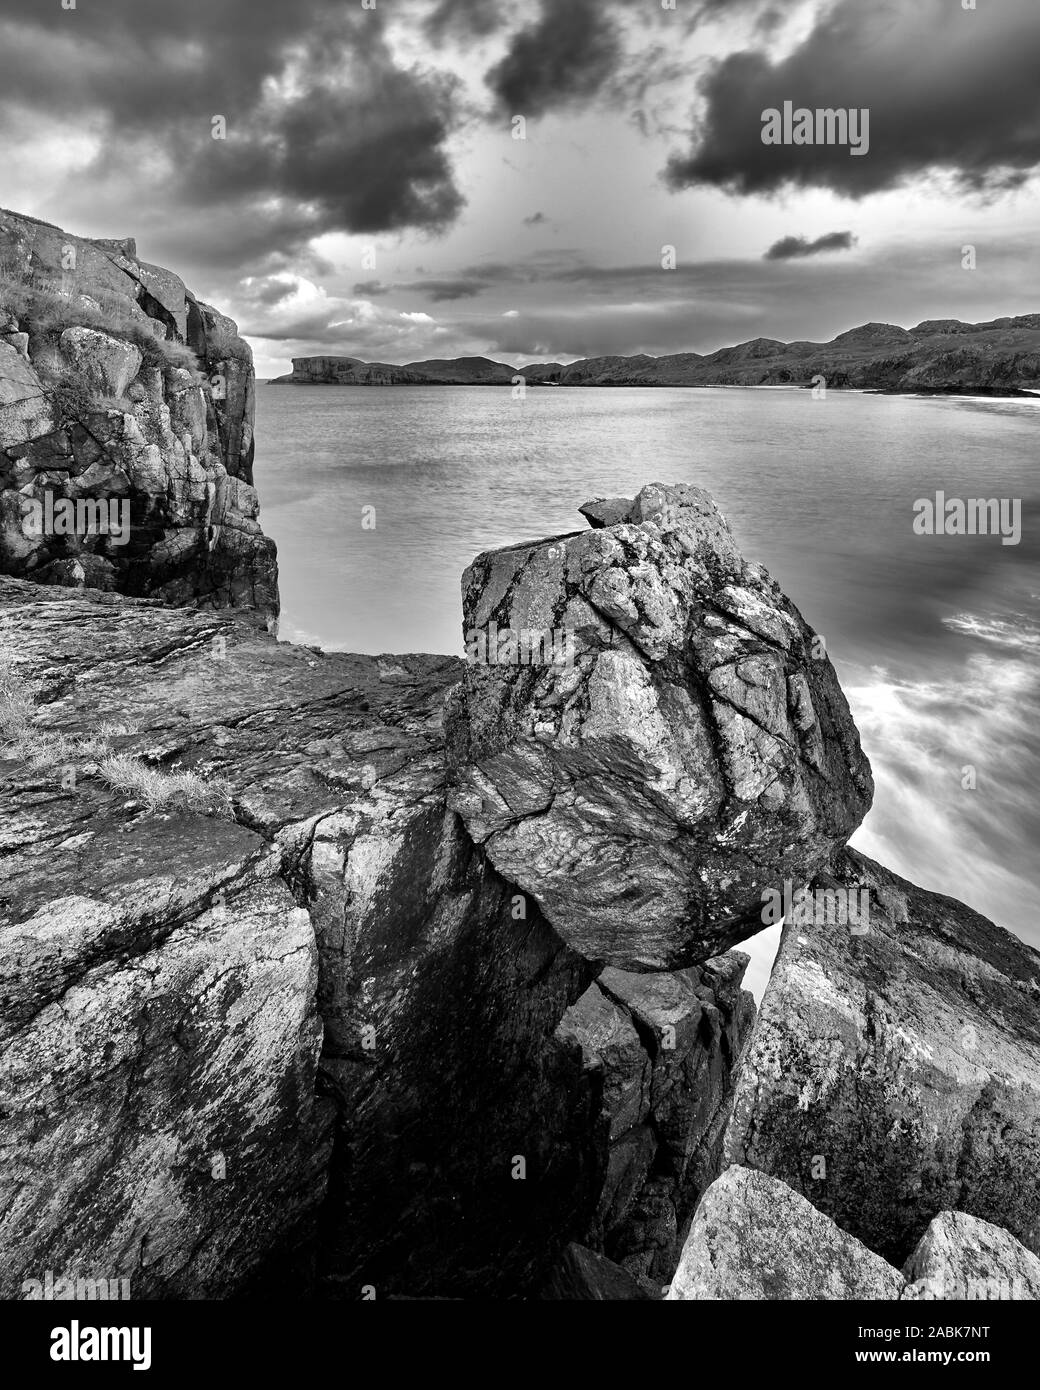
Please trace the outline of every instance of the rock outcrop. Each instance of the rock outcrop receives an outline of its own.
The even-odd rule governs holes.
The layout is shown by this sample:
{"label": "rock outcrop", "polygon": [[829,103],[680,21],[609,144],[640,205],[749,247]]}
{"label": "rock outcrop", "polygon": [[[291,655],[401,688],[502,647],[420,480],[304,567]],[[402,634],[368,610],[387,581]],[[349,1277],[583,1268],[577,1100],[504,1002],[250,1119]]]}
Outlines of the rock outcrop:
{"label": "rock outcrop", "polygon": [[707,494],[693,486],[644,487],[620,523],[480,555],[463,578],[465,633],[471,659],[449,715],[449,745],[457,776],[452,805],[500,873],[533,895],[565,942],[584,956],[627,970],[675,969],[700,962],[762,929],[764,893],[815,875],[852,833],[870,804],[873,782],[845,699],[822,645],[764,570],[742,560],[728,526]]}
{"label": "rock outcrop", "polygon": [[822,1300],[899,1299],[905,1282],[898,1270],[838,1226],[787,1185],[759,1172],[736,1165],[729,1167],[708,1190],[698,1207],[674,1278],[666,1297],[668,1301],[723,1300]]}
{"label": "rock outcrop", "polygon": [[953,1209],[998,1224],[1035,1253],[1040,1247],[1040,953],[954,899],[921,890],[851,850],[836,860],[831,881],[852,892],[869,892],[869,918],[855,927],[823,917],[788,925],[737,1080],[733,1113],[726,1139],[726,1161],[752,1167],[781,1179],[892,1264],[904,1263],[937,1213]]}
{"label": "rock outcrop", "polygon": [[137,259],[134,241],[94,241],[0,210],[0,572],[52,584],[106,589],[173,602],[239,608],[246,614],[272,619],[278,611],[276,548],[260,529],[252,472],[254,381],[251,352],[232,321],[196,299],[175,274]]}

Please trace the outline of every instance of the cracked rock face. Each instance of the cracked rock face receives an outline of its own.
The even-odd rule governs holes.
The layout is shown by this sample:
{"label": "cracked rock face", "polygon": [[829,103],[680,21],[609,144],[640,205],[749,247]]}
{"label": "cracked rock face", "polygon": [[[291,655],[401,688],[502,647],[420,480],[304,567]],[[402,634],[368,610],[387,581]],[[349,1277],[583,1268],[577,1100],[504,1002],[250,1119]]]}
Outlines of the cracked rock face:
{"label": "cracked rock face", "polygon": [[954,1209],[1000,1225],[1036,1254],[1040,1247],[1040,953],[957,901],[916,887],[849,849],[836,859],[831,882],[869,894],[869,913],[855,930],[839,922],[788,925],[738,1076],[726,1143],[726,1159],[770,1173],[804,1194],[843,1228],[894,1263],[902,1265],[938,1212]]}
{"label": "cracked rock face", "polygon": [[462,580],[468,667],[448,713],[448,736],[456,783],[451,802],[499,872],[534,895],[564,941],[581,954],[626,970],[676,969],[704,960],[762,928],[763,891],[813,876],[854,831],[871,803],[872,779],[849,709],[820,642],[762,567],[743,561],[727,524],[708,495],[693,486],[645,487],[619,520],[620,500],[586,505],[595,529],[482,554]]}
{"label": "cracked rock face", "polygon": [[[45,1272],[102,1274],[129,1278],[136,1297],[232,1296],[259,1287],[281,1297],[315,1291],[354,1301],[367,1283],[381,1296],[510,1296],[539,1290],[562,1247],[591,1223],[604,1179],[599,1106],[576,1043],[555,1036],[560,1019],[591,982],[593,967],[565,947],[532,902],[499,876],[447,808],[441,715],[445,690],[462,674],[453,657],[327,655],[285,644],[226,615],[0,577],[0,651],[36,689],[36,728],[74,738],[118,720],[113,749],[163,767],[225,777],[233,794],[234,823],[174,805],[154,815],[103,784],[90,760],[76,759],[76,777],[0,756],[0,1013],[7,1028],[0,1045],[0,1283],[4,1293]],[[45,1084],[30,1062],[40,1053],[56,1062]],[[227,1177],[210,1176],[218,1153]]]}
{"label": "cracked rock face", "polygon": [[605,1152],[604,1177],[595,1218],[583,1238],[589,1247],[603,1251],[641,1285],[649,1296],[658,1296],[674,1270],[697,1198],[717,1174],[732,1073],[754,1011],[752,996],[739,987],[749,958],[735,951],[703,964],[677,973],[635,974],[607,967],[564,1016],[556,1033],[578,1044],[589,1082],[601,1105],[601,1143]]}

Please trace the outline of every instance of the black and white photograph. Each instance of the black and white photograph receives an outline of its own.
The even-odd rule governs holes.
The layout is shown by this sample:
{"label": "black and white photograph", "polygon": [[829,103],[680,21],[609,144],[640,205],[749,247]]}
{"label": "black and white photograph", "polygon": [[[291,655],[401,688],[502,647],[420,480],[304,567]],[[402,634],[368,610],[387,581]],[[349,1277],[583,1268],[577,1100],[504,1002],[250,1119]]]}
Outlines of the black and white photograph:
{"label": "black and white photograph", "polygon": [[[690,1302],[631,1328],[695,1339],[700,1367],[844,1372],[858,1364],[1021,1365],[1040,1267],[1040,2],[1020,0],[0,0],[0,1335],[43,1383],[95,1376],[257,1373],[413,1320],[351,1304],[510,1304],[507,1336],[536,1344],[551,1301]],[[480,1340],[491,1325],[434,1311],[422,1327]]]}

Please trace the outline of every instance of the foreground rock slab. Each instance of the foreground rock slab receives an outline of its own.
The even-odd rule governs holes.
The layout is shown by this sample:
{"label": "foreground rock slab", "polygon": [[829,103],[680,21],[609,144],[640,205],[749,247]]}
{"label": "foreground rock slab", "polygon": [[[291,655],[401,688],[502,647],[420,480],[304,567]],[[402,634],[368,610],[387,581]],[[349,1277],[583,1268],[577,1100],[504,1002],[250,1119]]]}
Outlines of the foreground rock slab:
{"label": "foreground rock slab", "polygon": [[644,487],[620,522],[618,499],[591,511],[596,529],[485,553],[465,572],[463,591],[469,662],[447,726],[457,785],[451,803],[499,872],[531,893],[571,949],[624,970],[676,969],[701,962],[762,928],[762,891],[813,876],[846,840],[871,804],[872,780],[849,710],[822,645],[764,570],[743,560],[726,522],[706,492],[686,485]]}
{"label": "foreground rock slab", "polygon": [[785,1184],[754,1170],[732,1165],[711,1185],[698,1207],[666,1300],[811,1300],[900,1299],[904,1281],[898,1270],[843,1230]]}
{"label": "foreground rock slab", "polygon": [[962,904],[916,887],[851,850],[836,860],[828,890],[869,894],[869,918],[853,923],[819,911],[813,921],[786,925],[780,950],[737,1080],[733,1114],[726,1137],[726,1159],[778,1177],[891,1263],[903,1265],[938,1212],[954,1209],[999,1225],[1034,1253],[1040,1253],[1040,953]]}
{"label": "foreground rock slab", "polygon": [[591,1226],[608,1163],[599,1094],[590,1083],[579,1046],[556,1031],[566,1011],[590,985],[596,968],[565,947],[532,900],[497,874],[447,807],[441,709],[463,663],[451,657],[329,655],[285,644],[226,615],[0,578],[0,654],[35,690],[37,731],[73,740],[108,727],[112,750],[162,768],[227,781],[233,819],[218,819],[178,799],[156,811],[103,783],[93,754],[36,766],[15,755],[0,759],[0,1157],[0,1291],[10,1297],[42,1274],[128,1277],[135,1297],[307,1296],[308,1291],[355,1301],[369,1285],[382,1297],[536,1296],[565,1244]]}
{"label": "foreground rock slab", "polygon": [[298,875],[314,818],[344,807],[356,792],[377,816],[393,810],[386,784],[414,752],[420,767],[430,711],[458,663],[436,658],[386,663],[347,656],[327,660],[223,616],[0,578],[0,657],[35,689],[37,730],[72,740],[110,726],[113,751],[137,755],[154,768],[174,767],[228,780],[236,819],[215,818],[176,801],[154,813],[99,778],[96,756],[67,753],[48,766],[0,753],[0,1289],[10,1299],[43,1275],[126,1278],[135,1298],[226,1297],[243,1291],[269,1262],[280,1263],[291,1288],[296,1251],[313,1242],[315,1216],[328,1188],[334,1106],[317,1092],[323,1029],[317,1007],[322,950]]}

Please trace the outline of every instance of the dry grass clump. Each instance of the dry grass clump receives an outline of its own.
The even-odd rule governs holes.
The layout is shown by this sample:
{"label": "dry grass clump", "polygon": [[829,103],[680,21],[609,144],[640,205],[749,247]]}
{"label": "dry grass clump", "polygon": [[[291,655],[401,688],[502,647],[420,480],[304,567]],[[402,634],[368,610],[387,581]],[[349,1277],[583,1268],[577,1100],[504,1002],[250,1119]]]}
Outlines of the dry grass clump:
{"label": "dry grass clump", "polygon": [[125,721],[103,721],[92,735],[72,735],[35,727],[35,707],[31,689],[7,657],[0,651],[0,753],[40,772],[77,763],[98,764],[99,777],[115,790],[133,797],[153,813],[174,806],[233,819],[231,787],[222,779],[206,779],[194,771],[166,771],[150,766],[136,755],[112,752],[112,740],[138,732],[135,726]]}
{"label": "dry grass clump", "polygon": [[101,762],[100,775],[114,789],[144,803],[151,813],[175,805],[202,812],[231,816],[231,790],[227,783],[220,779],[207,780],[194,771],[168,772],[149,766],[135,755],[120,754],[107,757]]}

